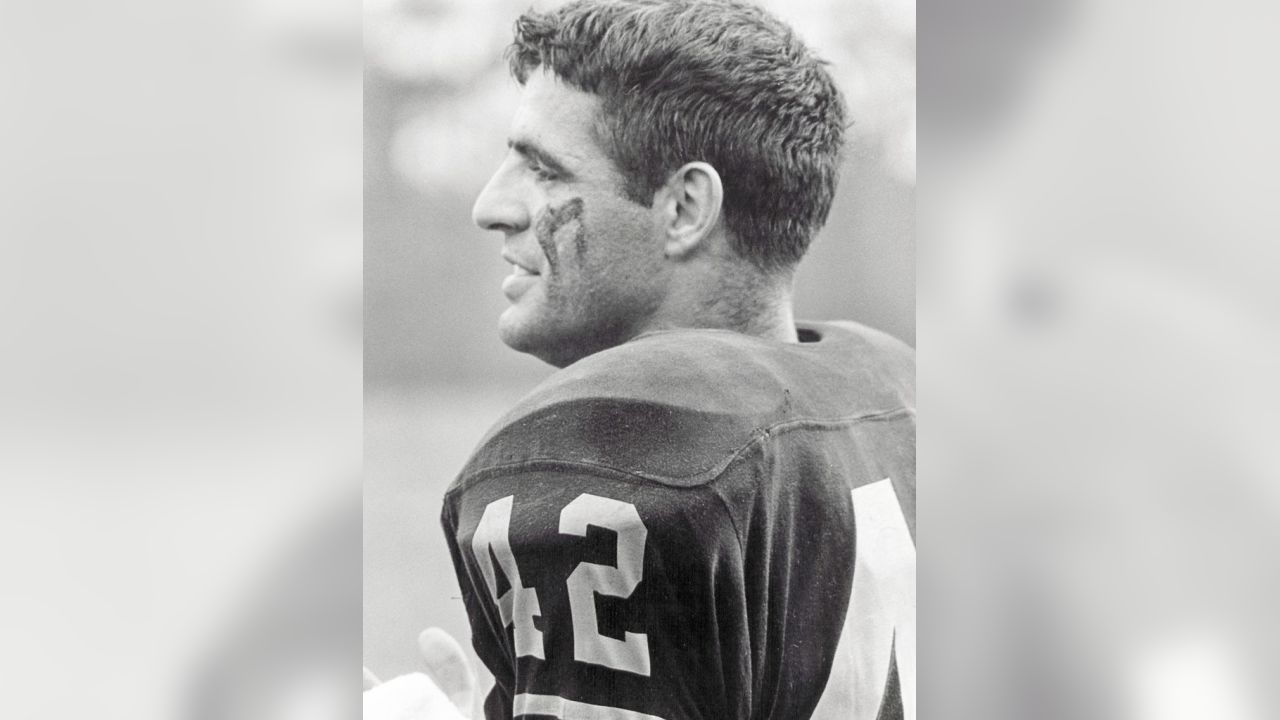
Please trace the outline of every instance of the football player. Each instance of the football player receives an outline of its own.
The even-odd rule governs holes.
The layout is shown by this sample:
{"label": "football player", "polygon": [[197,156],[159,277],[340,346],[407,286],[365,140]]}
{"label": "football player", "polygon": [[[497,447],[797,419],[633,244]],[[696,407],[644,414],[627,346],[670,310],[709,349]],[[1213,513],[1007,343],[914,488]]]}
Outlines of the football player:
{"label": "football player", "polygon": [[502,256],[513,268],[501,287],[510,303],[498,322],[503,342],[561,368],[491,429],[446,494],[442,517],[478,654],[497,680],[485,703],[486,717],[670,720],[745,718],[914,718],[915,580],[914,358],[908,346],[879,332],[848,322],[796,322],[791,309],[796,267],[828,213],[839,170],[846,119],[842,98],[822,62],[786,26],[754,6],[731,0],[585,0],[519,18],[508,62],[523,91],[508,137],[509,152],[475,202],[474,221],[503,236]]}

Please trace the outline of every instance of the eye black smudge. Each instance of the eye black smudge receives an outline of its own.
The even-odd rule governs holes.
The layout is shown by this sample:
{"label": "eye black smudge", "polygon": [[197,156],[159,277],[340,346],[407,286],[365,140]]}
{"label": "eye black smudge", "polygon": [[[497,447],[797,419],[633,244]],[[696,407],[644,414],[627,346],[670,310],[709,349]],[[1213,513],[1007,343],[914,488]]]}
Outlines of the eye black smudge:
{"label": "eye black smudge", "polygon": [[573,198],[557,207],[550,207],[537,218],[535,229],[535,236],[547,259],[551,275],[558,273],[559,259],[555,239],[560,230],[572,223],[577,222],[573,237],[574,246],[579,257],[585,252],[586,246],[585,231],[581,221],[585,206],[583,198]]}

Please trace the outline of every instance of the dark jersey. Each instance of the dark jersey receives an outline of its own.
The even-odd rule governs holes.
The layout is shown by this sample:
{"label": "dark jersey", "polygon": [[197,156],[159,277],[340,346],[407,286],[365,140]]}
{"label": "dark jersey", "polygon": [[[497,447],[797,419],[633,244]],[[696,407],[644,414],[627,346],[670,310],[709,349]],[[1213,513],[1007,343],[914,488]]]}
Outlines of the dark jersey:
{"label": "dark jersey", "polygon": [[442,519],[472,628],[474,647],[497,681],[485,705],[488,718],[627,720],[690,720],[914,717],[914,363],[911,349],[881,333],[850,323],[806,323],[799,344],[777,343],[727,331],[672,331],[649,334],[563,368],[518,405],[489,433],[446,495]]}

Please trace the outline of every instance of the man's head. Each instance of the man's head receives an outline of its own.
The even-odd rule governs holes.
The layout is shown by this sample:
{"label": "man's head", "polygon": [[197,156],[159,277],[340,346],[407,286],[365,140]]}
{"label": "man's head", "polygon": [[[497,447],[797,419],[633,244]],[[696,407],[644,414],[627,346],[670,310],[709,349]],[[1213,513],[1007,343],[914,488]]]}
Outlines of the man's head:
{"label": "man's head", "polygon": [[845,123],[841,96],[823,65],[785,26],[758,8],[731,0],[582,0],[545,13],[529,13],[519,19],[509,57],[512,73],[525,89],[509,140],[513,149],[476,202],[476,223],[507,234],[506,256],[519,269],[503,286],[513,304],[500,323],[506,343],[559,366],[619,343],[648,328],[657,314],[670,314],[672,302],[694,302],[671,281],[687,266],[748,268],[763,279],[788,276],[827,217],[837,178]]}

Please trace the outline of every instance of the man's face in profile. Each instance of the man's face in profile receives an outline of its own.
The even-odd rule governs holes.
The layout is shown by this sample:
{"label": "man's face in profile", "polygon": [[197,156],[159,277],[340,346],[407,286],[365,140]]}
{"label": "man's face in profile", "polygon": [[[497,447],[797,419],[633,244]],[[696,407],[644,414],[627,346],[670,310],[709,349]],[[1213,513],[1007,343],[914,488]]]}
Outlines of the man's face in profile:
{"label": "man's face in profile", "polygon": [[623,192],[624,180],[600,144],[595,127],[601,99],[571,87],[545,71],[533,71],[524,86],[508,140],[510,151],[476,200],[472,216],[479,227],[504,233],[502,256],[514,268],[501,287],[511,304],[499,320],[500,337],[507,345],[561,367],[591,353],[619,344],[638,332],[662,302],[663,250],[655,211],[628,199]]}

